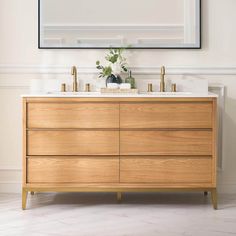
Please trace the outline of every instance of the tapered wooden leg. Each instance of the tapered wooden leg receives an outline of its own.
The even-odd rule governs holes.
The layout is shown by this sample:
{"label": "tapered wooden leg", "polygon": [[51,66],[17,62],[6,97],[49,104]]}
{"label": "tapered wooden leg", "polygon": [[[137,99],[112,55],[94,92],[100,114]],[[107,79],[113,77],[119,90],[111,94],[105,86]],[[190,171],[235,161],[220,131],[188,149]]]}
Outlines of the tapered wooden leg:
{"label": "tapered wooden leg", "polygon": [[27,197],[28,191],[26,191],[23,187],[22,192],[22,209],[25,210],[26,208]]}
{"label": "tapered wooden leg", "polygon": [[215,210],[216,210],[218,206],[217,201],[217,190],[216,189],[212,189],[211,192],[211,194],[212,204]]}
{"label": "tapered wooden leg", "polygon": [[204,193],[204,196],[207,196],[208,194],[208,192],[206,190]]}
{"label": "tapered wooden leg", "polygon": [[30,192],[32,196],[33,195],[36,193],[32,191]]}
{"label": "tapered wooden leg", "polygon": [[122,193],[121,192],[117,192],[117,201],[120,203],[122,199]]}

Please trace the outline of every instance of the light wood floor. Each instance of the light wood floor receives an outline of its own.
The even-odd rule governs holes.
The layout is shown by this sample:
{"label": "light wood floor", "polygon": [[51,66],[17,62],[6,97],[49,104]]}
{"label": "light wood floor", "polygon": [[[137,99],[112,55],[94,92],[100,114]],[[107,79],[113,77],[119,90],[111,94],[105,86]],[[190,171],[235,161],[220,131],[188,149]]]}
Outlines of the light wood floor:
{"label": "light wood floor", "polygon": [[21,196],[18,194],[0,194],[0,236],[7,236],[85,236],[160,236],[221,236],[236,235],[236,195],[219,195],[219,210],[213,210],[210,200],[210,196],[204,197],[202,193],[173,194],[157,193],[159,194],[125,194],[121,204],[117,204],[115,194],[105,193],[62,193],[58,194],[50,193],[45,194],[37,193],[36,195],[28,197],[27,211],[21,211]]}

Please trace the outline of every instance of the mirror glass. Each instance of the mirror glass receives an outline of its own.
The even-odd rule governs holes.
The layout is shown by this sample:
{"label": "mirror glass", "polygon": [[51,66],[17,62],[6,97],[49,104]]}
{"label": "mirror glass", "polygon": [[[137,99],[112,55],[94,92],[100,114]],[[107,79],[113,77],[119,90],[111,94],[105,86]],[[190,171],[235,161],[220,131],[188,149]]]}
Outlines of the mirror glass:
{"label": "mirror glass", "polygon": [[93,0],[39,0],[39,48],[105,48],[114,47],[149,48],[200,48],[201,44],[200,38],[200,11],[201,0],[118,0],[101,0],[97,1]]}

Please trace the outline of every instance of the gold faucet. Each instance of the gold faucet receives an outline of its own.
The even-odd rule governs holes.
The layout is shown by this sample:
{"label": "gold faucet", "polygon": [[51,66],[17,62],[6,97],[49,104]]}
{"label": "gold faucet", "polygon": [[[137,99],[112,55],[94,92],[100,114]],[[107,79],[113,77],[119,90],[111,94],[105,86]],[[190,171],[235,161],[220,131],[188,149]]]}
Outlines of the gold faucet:
{"label": "gold faucet", "polygon": [[163,65],[161,68],[161,75],[160,80],[161,78],[160,87],[160,92],[165,92],[165,80],[164,82],[165,74],[165,68]]}
{"label": "gold faucet", "polygon": [[77,70],[76,66],[73,66],[71,70],[71,75],[73,75],[73,90],[71,91],[75,92],[78,92],[78,88],[77,75]]}

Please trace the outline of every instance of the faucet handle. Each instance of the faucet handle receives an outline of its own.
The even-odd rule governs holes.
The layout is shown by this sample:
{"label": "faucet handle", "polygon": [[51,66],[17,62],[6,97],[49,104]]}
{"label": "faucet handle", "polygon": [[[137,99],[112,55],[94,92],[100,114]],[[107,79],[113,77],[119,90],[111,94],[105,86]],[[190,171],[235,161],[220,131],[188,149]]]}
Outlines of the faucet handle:
{"label": "faucet handle", "polygon": [[165,75],[165,66],[162,66],[161,69],[161,74],[164,75]]}
{"label": "faucet handle", "polygon": [[171,86],[171,92],[177,92],[176,83],[173,83]]}
{"label": "faucet handle", "polygon": [[61,92],[66,92],[66,85],[67,84],[63,83],[61,85]]}
{"label": "faucet handle", "polygon": [[153,92],[153,87],[151,83],[149,83],[148,86],[148,91],[146,92]]}
{"label": "faucet handle", "polygon": [[85,92],[91,92],[90,84],[88,82],[85,86]]}

